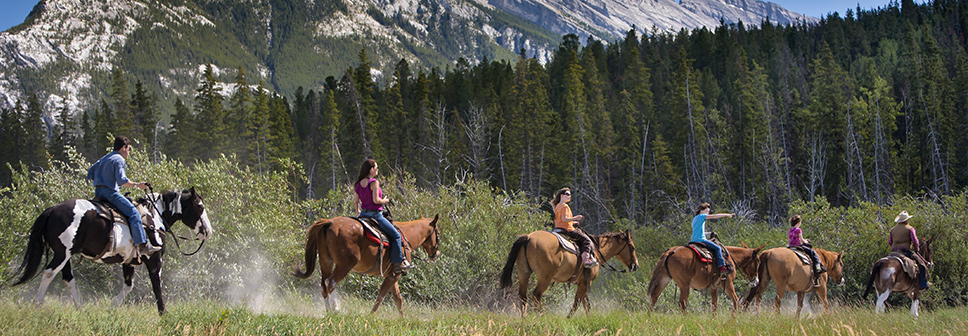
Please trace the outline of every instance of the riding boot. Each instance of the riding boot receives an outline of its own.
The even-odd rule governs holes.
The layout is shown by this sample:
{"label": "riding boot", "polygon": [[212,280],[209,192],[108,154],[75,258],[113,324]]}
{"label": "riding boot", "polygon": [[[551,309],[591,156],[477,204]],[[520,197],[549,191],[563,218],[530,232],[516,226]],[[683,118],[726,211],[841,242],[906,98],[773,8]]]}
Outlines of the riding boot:
{"label": "riding boot", "polygon": [[725,275],[733,273],[733,269],[728,265],[723,265],[718,268],[718,270],[721,275]]}
{"label": "riding boot", "polygon": [[813,287],[820,287],[821,285],[820,280],[819,276],[820,277],[819,273],[813,273],[812,277]]}
{"label": "riding boot", "polygon": [[403,262],[399,263],[394,263],[391,265],[394,273],[405,275],[407,270],[408,270],[414,267],[413,266],[408,260],[404,260]]}
{"label": "riding boot", "polygon": [[598,263],[591,254],[587,252],[583,252],[582,255],[583,262],[583,266],[586,268],[591,268],[597,265],[598,265]]}
{"label": "riding boot", "polygon": [[161,246],[153,246],[150,242],[146,242],[138,245],[138,249],[140,254],[143,255],[149,255],[153,253],[161,250]]}
{"label": "riding boot", "polygon": [[927,280],[926,268],[923,266],[919,266],[918,269],[918,278],[919,288],[922,290],[926,290],[930,285],[930,284]]}

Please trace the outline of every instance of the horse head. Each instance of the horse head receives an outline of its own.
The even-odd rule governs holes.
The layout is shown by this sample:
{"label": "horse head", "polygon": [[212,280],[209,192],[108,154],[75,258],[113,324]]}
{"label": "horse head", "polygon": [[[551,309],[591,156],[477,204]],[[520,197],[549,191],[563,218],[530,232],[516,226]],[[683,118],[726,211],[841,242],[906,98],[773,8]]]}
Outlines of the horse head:
{"label": "horse head", "polygon": [[[829,251],[824,251],[823,257],[824,261],[833,266],[827,266],[828,270],[827,273],[834,281],[835,279],[837,285],[844,285],[845,281],[845,277],[843,275],[844,266],[843,265],[843,258],[844,252],[836,253]],[[833,257],[834,253],[836,255],[835,259],[830,264],[829,259]],[[820,251],[818,249],[814,251]]]}
{"label": "horse head", "polygon": [[434,262],[441,254],[439,249],[440,243],[440,233],[438,225],[439,215],[440,214],[436,214],[434,218],[430,221],[429,226],[431,228],[429,236],[426,238],[421,246],[429,257],[429,261]]}
{"label": "horse head", "polygon": [[[760,264],[760,253],[766,244],[764,244],[759,247],[754,249],[750,248],[743,242],[742,244],[744,255],[738,255],[736,257],[739,261],[737,267],[750,281],[750,287],[756,287],[760,281],[758,277],[759,273],[758,268]],[[745,255],[748,251],[749,256]]]}
{"label": "horse head", "polygon": [[933,249],[932,244],[936,236],[932,235],[925,242],[920,244],[919,248],[920,250],[919,252],[923,258],[927,263],[926,267],[931,268],[934,266],[933,259]]}
{"label": "horse head", "polygon": [[616,257],[625,264],[630,271],[636,271],[639,267],[634,243],[632,239],[630,230],[626,230],[618,233],[611,233],[602,235],[602,242],[600,248],[603,259],[612,256]]}
{"label": "horse head", "polygon": [[196,240],[205,240],[211,237],[213,230],[201,196],[192,188],[179,192],[173,192],[164,194],[161,201],[164,210],[161,218],[170,226],[176,221],[180,220],[187,226],[194,231]]}

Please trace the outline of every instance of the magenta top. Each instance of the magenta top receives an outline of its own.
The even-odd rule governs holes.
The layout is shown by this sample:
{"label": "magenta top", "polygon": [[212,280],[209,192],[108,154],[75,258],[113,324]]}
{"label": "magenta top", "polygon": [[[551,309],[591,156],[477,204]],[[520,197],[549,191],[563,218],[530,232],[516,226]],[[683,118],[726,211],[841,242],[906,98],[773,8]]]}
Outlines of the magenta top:
{"label": "magenta top", "polygon": [[[370,188],[370,184],[377,180],[372,178],[367,182],[366,186],[361,186],[359,182],[354,184],[355,190],[361,201],[361,206],[362,210],[367,211],[382,211],[383,209],[382,204],[375,204],[373,201],[372,189]],[[378,189],[378,197],[383,199],[382,189]]]}
{"label": "magenta top", "polygon": [[802,230],[798,227],[794,227],[789,230],[788,234],[789,238],[789,246],[801,246],[802,244],[801,236]]}

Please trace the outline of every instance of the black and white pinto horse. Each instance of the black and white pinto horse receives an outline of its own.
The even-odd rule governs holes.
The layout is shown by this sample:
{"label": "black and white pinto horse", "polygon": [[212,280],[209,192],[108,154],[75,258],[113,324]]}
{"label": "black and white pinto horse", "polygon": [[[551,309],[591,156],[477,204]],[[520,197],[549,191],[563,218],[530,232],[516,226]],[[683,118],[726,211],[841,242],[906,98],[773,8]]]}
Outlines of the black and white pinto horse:
{"label": "black and white pinto horse", "polygon": [[145,223],[153,223],[156,231],[147,230],[146,234],[153,244],[161,244],[162,249],[146,257],[139,258],[127,223],[117,223],[100,216],[93,203],[84,199],[71,199],[46,209],[35,222],[31,230],[24,258],[18,270],[21,276],[14,286],[28,282],[35,276],[42,259],[49,249],[53,255],[43,270],[37,296],[38,303],[42,303],[48,287],[57,272],[61,272],[75,306],[80,307],[80,298],[71,268],[71,257],[76,254],[98,263],[111,264],[121,263],[123,272],[123,287],[113,302],[119,306],[133,287],[132,281],[136,265],[144,264],[148,270],[159,313],[163,314],[165,309],[163,300],[160,273],[166,238],[165,230],[179,220],[194,231],[196,240],[205,240],[212,236],[213,230],[201,198],[193,188],[180,192],[153,193],[134,202]]}

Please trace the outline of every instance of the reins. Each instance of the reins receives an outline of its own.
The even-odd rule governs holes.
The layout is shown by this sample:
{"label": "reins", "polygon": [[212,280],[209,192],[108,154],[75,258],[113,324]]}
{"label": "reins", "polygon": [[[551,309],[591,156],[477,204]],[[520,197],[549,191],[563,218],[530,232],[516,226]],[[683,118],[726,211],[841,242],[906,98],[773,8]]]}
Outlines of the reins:
{"label": "reins", "polygon": [[[181,236],[174,232],[172,228],[174,223],[165,223],[164,232],[170,233],[174,239],[173,240],[179,253],[186,256],[191,256],[197,254],[201,249],[203,247],[206,240],[202,240],[195,252],[187,253],[182,252],[179,241],[179,239],[188,240],[191,238]],[[146,194],[146,198],[149,202],[151,206],[160,217],[163,212],[157,207],[158,198],[153,197],[154,193],[151,184],[146,182],[148,189],[145,193]],[[176,198],[180,196],[176,193]]]}
{"label": "reins", "polygon": [[[619,270],[614,267],[608,263],[605,259],[600,247],[601,245],[599,242],[600,238],[596,236],[591,236],[595,238],[592,240],[596,247],[595,251],[598,255],[602,261],[601,264],[604,267],[609,270],[620,273],[624,273],[629,272],[629,269]],[[631,243],[627,241],[626,243],[615,255],[619,255],[623,251],[631,245]],[[630,250],[633,256],[634,254],[634,247],[631,247]]]}

